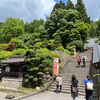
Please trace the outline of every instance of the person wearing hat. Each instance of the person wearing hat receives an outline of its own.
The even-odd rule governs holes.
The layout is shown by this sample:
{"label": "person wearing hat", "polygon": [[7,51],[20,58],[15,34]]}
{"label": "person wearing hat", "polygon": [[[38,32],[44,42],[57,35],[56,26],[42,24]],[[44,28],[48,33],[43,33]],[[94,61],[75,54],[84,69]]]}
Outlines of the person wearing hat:
{"label": "person wearing hat", "polygon": [[[56,89],[57,93],[60,92],[61,92],[62,86],[62,78],[60,74],[56,77]],[[59,89],[60,89],[60,90],[59,91]]]}

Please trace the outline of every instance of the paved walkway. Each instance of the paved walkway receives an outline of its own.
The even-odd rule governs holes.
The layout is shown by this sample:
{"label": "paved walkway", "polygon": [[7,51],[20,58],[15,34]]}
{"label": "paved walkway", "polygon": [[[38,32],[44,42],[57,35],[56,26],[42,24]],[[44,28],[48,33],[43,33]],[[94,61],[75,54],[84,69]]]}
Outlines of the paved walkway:
{"label": "paved walkway", "polygon": [[[26,98],[20,99],[21,100],[73,100],[70,94],[62,93],[57,93],[50,91],[46,91],[46,92],[34,95]],[[85,100],[84,97],[85,96],[79,96],[78,95],[77,100]]]}
{"label": "paved walkway", "polygon": [[0,100],[8,100],[6,99],[4,98],[8,95],[6,93],[2,92],[0,92]]}

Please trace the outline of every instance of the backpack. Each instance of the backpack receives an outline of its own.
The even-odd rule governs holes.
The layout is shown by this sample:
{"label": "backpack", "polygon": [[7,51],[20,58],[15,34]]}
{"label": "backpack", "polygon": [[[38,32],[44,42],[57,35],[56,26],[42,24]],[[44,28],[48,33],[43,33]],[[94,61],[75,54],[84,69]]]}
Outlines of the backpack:
{"label": "backpack", "polygon": [[72,92],[76,92],[77,94],[78,91],[77,87],[73,87],[72,85]]}
{"label": "backpack", "polygon": [[85,58],[84,56],[82,60],[85,60]]}
{"label": "backpack", "polygon": [[93,83],[89,82],[87,82],[87,89],[89,90],[93,90]]}

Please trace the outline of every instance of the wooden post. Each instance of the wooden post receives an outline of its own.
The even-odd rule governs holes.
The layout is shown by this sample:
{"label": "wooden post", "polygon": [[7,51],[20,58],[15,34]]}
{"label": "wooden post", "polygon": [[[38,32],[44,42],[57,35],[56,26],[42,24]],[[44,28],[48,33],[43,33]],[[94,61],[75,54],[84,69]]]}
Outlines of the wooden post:
{"label": "wooden post", "polygon": [[74,59],[76,56],[76,49],[74,47]]}

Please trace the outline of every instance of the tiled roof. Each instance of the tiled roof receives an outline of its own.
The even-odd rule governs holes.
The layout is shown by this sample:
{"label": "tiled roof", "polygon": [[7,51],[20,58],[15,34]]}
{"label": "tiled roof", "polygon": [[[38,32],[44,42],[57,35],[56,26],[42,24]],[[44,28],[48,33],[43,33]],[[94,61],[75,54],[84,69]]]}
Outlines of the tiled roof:
{"label": "tiled roof", "polygon": [[86,43],[86,47],[90,48],[94,48],[93,47],[95,43],[96,38],[92,39],[86,41],[89,43]]}
{"label": "tiled roof", "polygon": [[14,57],[10,57],[6,60],[2,60],[0,63],[2,64],[15,63],[24,62],[25,60],[25,56],[16,56]]}
{"label": "tiled roof", "polygon": [[91,63],[95,64],[100,62],[100,45],[97,43],[95,43],[93,49],[93,62]]}

